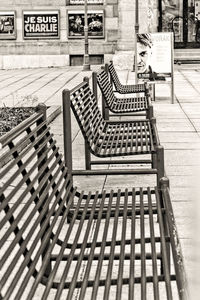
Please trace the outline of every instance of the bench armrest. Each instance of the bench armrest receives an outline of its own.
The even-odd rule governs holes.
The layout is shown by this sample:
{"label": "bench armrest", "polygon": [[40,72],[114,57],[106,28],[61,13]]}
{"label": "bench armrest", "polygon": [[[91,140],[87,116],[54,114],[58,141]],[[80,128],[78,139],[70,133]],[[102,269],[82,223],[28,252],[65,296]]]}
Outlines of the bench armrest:
{"label": "bench armrest", "polygon": [[169,192],[169,182],[168,178],[164,177],[160,179],[160,184],[162,195],[162,196],[166,210],[166,215],[168,227],[169,229],[170,241],[172,249],[172,253],[174,262],[174,265],[177,277],[177,283],[178,287],[179,295],[183,297],[179,298],[184,300],[189,299],[188,295],[187,281],[186,274],[184,266],[183,256],[180,241],[178,236],[178,232],[176,224]]}

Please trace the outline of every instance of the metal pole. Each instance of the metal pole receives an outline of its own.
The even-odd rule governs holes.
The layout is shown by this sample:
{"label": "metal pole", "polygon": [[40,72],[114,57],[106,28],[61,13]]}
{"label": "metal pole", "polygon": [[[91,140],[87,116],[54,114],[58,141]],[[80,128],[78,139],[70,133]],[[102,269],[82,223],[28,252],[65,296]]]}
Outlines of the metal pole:
{"label": "metal pole", "polygon": [[85,20],[84,31],[85,41],[84,46],[85,44],[84,58],[83,67],[83,71],[87,71],[90,70],[89,58],[88,49],[89,44],[88,41],[88,26],[87,9],[87,0],[85,0],[84,3],[84,8]]}
{"label": "metal pole", "polygon": [[137,73],[138,73],[137,58],[137,35],[139,32],[139,5],[138,0],[136,0],[135,5],[135,84],[139,83],[138,82]]}

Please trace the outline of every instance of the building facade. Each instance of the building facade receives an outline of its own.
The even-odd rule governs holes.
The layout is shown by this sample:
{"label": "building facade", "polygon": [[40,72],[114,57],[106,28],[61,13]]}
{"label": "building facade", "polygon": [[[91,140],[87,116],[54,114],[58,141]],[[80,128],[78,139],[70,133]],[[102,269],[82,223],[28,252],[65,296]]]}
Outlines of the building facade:
{"label": "building facade", "polygon": [[[84,0],[1,0],[0,15],[0,37],[1,41],[0,52],[0,68],[43,67],[52,66],[81,65],[83,60],[84,46]],[[135,0],[88,0],[89,50],[91,63],[96,64],[109,61],[115,53],[134,51]],[[139,16],[140,32],[173,31],[175,38],[175,47],[199,47],[198,27],[200,16],[200,0],[139,0]]]}

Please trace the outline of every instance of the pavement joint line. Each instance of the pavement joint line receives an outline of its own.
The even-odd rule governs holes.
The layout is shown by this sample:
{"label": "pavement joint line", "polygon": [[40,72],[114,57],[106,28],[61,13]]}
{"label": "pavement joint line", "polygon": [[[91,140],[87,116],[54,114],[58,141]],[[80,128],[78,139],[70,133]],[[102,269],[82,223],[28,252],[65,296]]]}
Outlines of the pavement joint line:
{"label": "pavement joint line", "polygon": [[[79,74],[80,74],[80,71],[78,71],[74,76],[70,78],[58,89],[50,96],[43,102],[45,103],[50,99],[58,92],[62,89],[63,89],[65,85],[71,81]],[[91,77],[92,76],[88,77],[91,78]]]}
{"label": "pavement joint line", "polygon": [[[49,81],[39,88],[34,91],[30,94],[28,95],[31,96],[35,93],[36,93],[43,88],[56,79],[62,75],[70,71],[70,69],[69,69],[64,72],[55,77]],[[49,73],[45,74],[46,75]],[[55,71],[57,71],[56,69]]]}
{"label": "pavement joint line", "polygon": [[130,70],[128,70],[126,78],[126,83],[128,86],[128,81]]}
{"label": "pavement joint line", "polygon": [[[18,89],[14,91],[17,92],[22,89],[26,87],[34,82],[35,82],[45,76],[49,74],[50,73],[46,73],[42,75],[36,79],[35,79],[32,81],[28,83],[22,87],[21,87]],[[4,97],[4,99],[9,96],[13,94],[14,93],[12,93],[8,94],[8,95]],[[28,97],[32,95],[34,93],[29,94],[27,95]],[[18,103],[15,104],[18,105],[22,102],[18,102]],[[23,103],[23,100],[22,101]]]}
{"label": "pavement joint line", "polygon": [[[6,86],[2,88],[1,89],[1,90],[5,88],[5,89],[11,85],[20,81],[23,80],[23,79],[31,76],[41,72],[41,70],[37,70],[37,72],[34,72],[19,79],[15,81],[14,81]],[[10,95],[14,93],[15,91],[11,93],[10,94]],[[0,98],[0,99],[4,99],[4,97],[2,98]],[[8,96],[4,96],[6,97]]]}
{"label": "pavement joint line", "polygon": [[184,113],[186,117],[194,129],[194,132],[197,133],[198,137],[199,135],[198,131],[193,123],[186,112],[185,111],[183,107],[182,106],[182,105],[178,99],[177,97],[177,102],[179,105],[181,109]]}
{"label": "pavement joint line", "polygon": [[[12,74],[11,76],[10,74],[9,76],[3,79],[1,79],[1,84],[4,80],[5,81],[9,79],[13,78]],[[3,74],[1,75],[0,73],[0,77],[3,76]],[[20,73],[19,72],[19,74],[20,74]],[[4,77],[5,77],[6,76],[4,76]]]}
{"label": "pavement joint line", "polygon": [[[199,136],[200,138],[200,136],[196,128],[193,123],[190,119],[188,115],[185,111],[177,96],[176,95],[176,100],[180,107],[182,111],[190,123],[194,129],[194,130],[197,134]],[[179,71],[184,78],[190,83],[192,87],[196,90],[196,89],[193,85],[187,78],[183,73],[182,75],[182,73],[179,69]],[[198,93],[200,94],[199,91]]]}
{"label": "pavement joint line", "polygon": [[184,73],[183,71],[179,70],[179,71],[181,74],[186,80],[193,88],[200,96],[200,92],[199,92],[197,88],[196,90],[196,88],[193,84]]}
{"label": "pavement joint line", "polygon": [[75,136],[72,140],[72,144],[74,142],[80,131],[80,128],[79,128]]}

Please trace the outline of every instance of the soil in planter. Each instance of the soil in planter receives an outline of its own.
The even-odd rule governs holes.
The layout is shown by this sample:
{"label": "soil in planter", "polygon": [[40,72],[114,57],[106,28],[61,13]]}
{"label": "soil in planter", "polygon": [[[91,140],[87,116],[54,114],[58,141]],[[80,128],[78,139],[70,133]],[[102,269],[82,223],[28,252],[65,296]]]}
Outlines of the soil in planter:
{"label": "soil in planter", "polygon": [[35,113],[36,109],[35,107],[13,107],[11,108],[7,107],[1,107],[0,110],[0,136],[1,136],[9,131],[15,127],[20,123],[30,116],[34,113]]}

